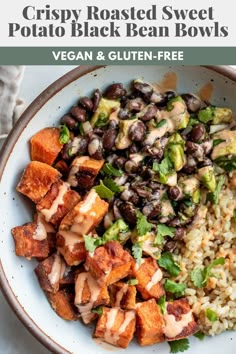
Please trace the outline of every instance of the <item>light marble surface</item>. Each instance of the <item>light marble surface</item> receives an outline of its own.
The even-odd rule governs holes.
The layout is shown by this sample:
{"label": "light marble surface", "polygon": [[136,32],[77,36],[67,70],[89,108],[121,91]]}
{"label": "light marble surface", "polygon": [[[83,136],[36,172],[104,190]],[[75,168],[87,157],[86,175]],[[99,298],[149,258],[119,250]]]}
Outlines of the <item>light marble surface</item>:
{"label": "light marble surface", "polygon": [[[38,342],[25,328],[15,315],[0,292],[0,354],[49,354],[49,351]],[[25,72],[19,95],[25,102],[26,106],[44,89],[54,81],[61,76],[75,67],[73,66],[29,66],[25,68]],[[236,70],[236,64],[234,67]],[[1,147],[1,141],[0,143],[0,149]]]}

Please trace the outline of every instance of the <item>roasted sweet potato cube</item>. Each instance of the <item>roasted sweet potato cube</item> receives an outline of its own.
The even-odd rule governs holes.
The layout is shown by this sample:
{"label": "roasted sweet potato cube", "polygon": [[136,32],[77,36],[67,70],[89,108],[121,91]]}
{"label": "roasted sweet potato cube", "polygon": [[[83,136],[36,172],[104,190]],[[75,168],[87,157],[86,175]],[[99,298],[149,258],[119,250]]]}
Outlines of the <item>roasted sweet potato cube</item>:
{"label": "roasted sweet potato cube", "polygon": [[44,197],[49,190],[52,184],[58,180],[62,175],[55,169],[47,164],[41,162],[35,161],[31,161],[27,166],[24,171],[20,181],[16,187],[19,192],[25,195],[33,201],[37,203]]}
{"label": "roasted sweet potato cube", "polygon": [[71,231],[64,230],[60,230],[57,234],[57,243],[56,241],[58,251],[62,254],[67,264],[71,266],[79,265],[80,263],[84,262],[86,258],[87,252],[85,248],[85,245],[83,236],[77,234]]}
{"label": "roasted sweet potato cube", "polygon": [[93,253],[88,253],[86,260],[85,267],[92,275],[98,282],[102,286],[109,285],[118,281],[128,275],[131,268],[132,258],[128,252],[123,249],[119,242],[115,241],[109,241],[103,246],[96,248]]}
{"label": "roasted sweet potato cube", "polygon": [[195,321],[190,307],[187,298],[182,298],[172,302],[168,302],[166,306],[166,312],[163,317],[164,317],[165,324],[164,328],[164,332],[168,341],[176,340],[187,337],[193,334],[198,331],[198,327]]}
{"label": "roasted sweet potato cube", "polygon": [[47,238],[49,249],[49,253],[51,253],[56,250],[56,230],[54,226],[50,223],[46,221],[44,216],[39,212],[37,212],[34,217],[34,219],[38,224],[38,228],[42,228],[43,230],[45,229],[47,234]]}
{"label": "roasted sweet potato cube", "polygon": [[110,301],[108,292],[107,287],[101,287],[97,282],[91,275],[91,274],[87,272],[83,272],[77,275],[75,286],[75,304],[77,307],[84,323],[87,324],[93,321],[97,317],[96,313],[91,312],[92,309],[97,307],[101,305],[108,305]]}
{"label": "roasted sweet potato cube", "polygon": [[53,254],[38,264],[36,268],[35,267],[35,272],[41,287],[44,291],[51,292],[57,292],[59,289],[60,280],[63,276],[64,272],[66,268],[66,265],[64,261],[60,255],[56,253]]}
{"label": "roasted sweet potato cube", "polygon": [[15,245],[15,251],[17,256],[21,256],[29,258],[34,257],[39,257],[46,258],[49,253],[49,247],[46,230],[40,227],[37,222],[30,222],[32,223],[27,223],[21,226],[14,227],[11,231],[14,239]]}
{"label": "roasted sweet potato cube", "polygon": [[142,258],[140,265],[133,262],[132,267],[134,275],[138,281],[137,289],[141,294],[142,298],[146,300],[152,298],[158,299],[164,294],[164,290],[161,281],[163,276],[162,272],[158,266],[156,260],[151,257],[146,258]]}
{"label": "roasted sweet potato cube", "polygon": [[61,150],[63,146],[64,145],[60,143],[60,132],[58,128],[52,127],[47,127],[39,131],[34,135],[33,136],[30,141],[31,151],[31,160],[43,162],[49,165],[52,165],[56,159]]}
{"label": "roasted sweet potato cube", "polygon": [[108,203],[101,199],[93,188],[85,197],[83,201],[79,202],[62,220],[60,226],[60,230],[69,230],[76,233],[79,235],[87,234],[92,230],[99,224],[104,216],[107,212],[108,208]]}
{"label": "roasted sweet potato cube", "polygon": [[136,331],[138,343],[142,346],[151,345],[157,343],[163,342],[165,339],[164,332],[164,322],[163,317],[160,311],[159,307],[154,298],[149,300],[141,303],[136,304],[136,320],[137,324],[136,327]]}
{"label": "roasted sweet potato cube", "polygon": [[57,314],[65,320],[74,321],[78,319],[78,312],[71,300],[72,295],[69,291],[68,289],[63,289],[61,290],[60,290],[55,293],[45,291],[45,293],[52,307]]}
{"label": "roasted sweet potato cube", "polygon": [[125,311],[119,308],[109,308],[103,307],[103,314],[99,317],[94,334],[94,338],[100,338],[104,341],[113,345],[124,348],[127,348],[134,335],[136,318],[135,311],[131,310]]}
{"label": "roasted sweet potato cube", "polygon": [[94,181],[97,175],[102,167],[104,163],[104,160],[96,160],[91,158],[87,156],[81,156],[83,157],[77,156],[73,161],[70,167],[70,170],[68,178],[68,182],[71,186],[75,187],[79,187],[83,189],[91,188],[94,184]]}
{"label": "roasted sweet potato cube", "polygon": [[53,184],[48,192],[41,200],[36,206],[37,210],[41,212],[44,216],[46,221],[58,226],[60,222],[63,218],[81,199],[79,194],[75,191],[70,189],[69,184],[60,180]]}
{"label": "roasted sweet potato cube", "polygon": [[120,308],[128,310],[135,309],[136,303],[136,287],[123,282],[119,282],[112,284],[109,286],[109,290],[111,303],[111,307],[120,307]]}

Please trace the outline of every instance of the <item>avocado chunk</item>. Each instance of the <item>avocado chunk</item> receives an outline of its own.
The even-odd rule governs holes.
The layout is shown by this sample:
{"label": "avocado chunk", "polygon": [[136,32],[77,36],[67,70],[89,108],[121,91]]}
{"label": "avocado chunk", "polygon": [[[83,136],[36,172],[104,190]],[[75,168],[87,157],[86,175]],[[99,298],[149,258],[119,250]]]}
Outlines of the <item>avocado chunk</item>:
{"label": "avocado chunk", "polygon": [[184,147],[185,143],[180,134],[176,133],[171,136],[165,149],[165,156],[168,156],[172,162],[174,166],[175,171],[178,171],[182,169],[186,162],[186,157],[184,153]]}
{"label": "avocado chunk", "polygon": [[99,104],[96,111],[95,111],[93,115],[90,124],[91,122],[92,127],[100,127],[104,126],[108,124],[110,114],[114,111],[119,109],[120,107],[120,102],[116,100],[110,100],[105,98],[101,98],[99,102]]}
{"label": "avocado chunk", "polygon": [[185,177],[180,177],[178,181],[178,184],[181,189],[183,193],[184,197],[191,198],[194,203],[199,203],[200,199],[200,188],[199,190],[200,185],[199,180],[194,176],[183,176]]}
{"label": "avocado chunk", "polygon": [[206,166],[199,169],[198,170],[198,176],[200,181],[210,192],[214,192],[216,188],[216,181],[214,173],[214,168],[211,166]]}
{"label": "avocado chunk", "polygon": [[208,106],[208,107],[201,109],[198,113],[198,118],[201,122],[206,124],[206,123],[210,122],[211,124],[216,125],[224,123],[229,123],[231,122],[233,118],[233,114],[231,109],[222,107]]}
{"label": "avocado chunk", "polygon": [[126,242],[129,238],[130,237],[129,226],[125,223],[123,219],[118,219],[114,224],[107,229],[103,235],[103,239],[105,243],[106,242],[110,240],[114,240],[114,239],[118,241],[122,244]]}
{"label": "avocado chunk", "polygon": [[121,150],[124,149],[128,148],[132,143],[131,139],[129,137],[129,131],[130,127],[139,119],[134,119],[130,120],[121,120],[119,123],[119,132],[115,141],[115,144],[116,148]]}
{"label": "avocado chunk", "polygon": [[223,130],[214,135],[214,140],[218,140],[219,144],[215,146],[212,152],[211,157],[217,165],[224,169],[225,171],[229,172],[235,170],[236,170],[236,131],[224,130]]}
{"label": "avocado chunk", "polygon": [[185,103],[181,96],[177,96],[170,100],[167,104],[167,112],[168,110],[169,119],[173,122],[175,130],[180,130],[186,128],[188,124],[190,116],[187,110],[186,104]]}

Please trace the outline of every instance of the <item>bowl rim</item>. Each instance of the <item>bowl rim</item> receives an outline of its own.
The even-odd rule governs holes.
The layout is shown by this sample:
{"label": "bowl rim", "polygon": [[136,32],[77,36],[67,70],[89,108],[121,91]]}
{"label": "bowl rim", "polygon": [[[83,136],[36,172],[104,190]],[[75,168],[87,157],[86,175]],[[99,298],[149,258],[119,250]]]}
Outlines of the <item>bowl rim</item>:
{"label": "bowl rim", "polygon": [[[42,93],[38,95],[26,109],[18,120],[9,134],[0,152],[0,184],[1,182],[2,176],[9,157],[15,144],[23,130],[34,116],[51,98],[68,85],[79,78],[105,66],[106,65],[98,65],[94,66],[78,66],[59,78],[46,88]],[[33,336],[51,352],[60,354],[65,353],[70,354],[71,352],[57,343],[40,328],[37,325],[30,316],[24,309],[12,290],[5,273],[2,263],[0,258],[0,289],[11,308],[19,319]],[[233,81],[236,82],[236,70],[230,66],[224,65],[218,66],[198,65],[220,74]],[[173,67],[177,67],[179,65],[173,65]]]}

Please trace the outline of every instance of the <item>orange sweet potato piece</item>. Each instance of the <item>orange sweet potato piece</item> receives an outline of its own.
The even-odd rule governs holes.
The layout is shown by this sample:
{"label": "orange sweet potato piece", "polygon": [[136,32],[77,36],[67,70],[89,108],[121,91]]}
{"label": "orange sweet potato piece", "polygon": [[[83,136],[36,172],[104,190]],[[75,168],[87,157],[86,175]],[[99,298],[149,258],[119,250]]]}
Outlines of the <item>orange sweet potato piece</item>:
{"label": "orange sweet potato piece", "polygon": [[58,128],[52,127],[46,127],[38,132],[32,137],[30,141],[31,149],[31,160],[34,161],[38,161],[46,163],[49,165],[52,165],[60,152],[63,146],[64,145],[60,143],[59,137],[60,139],[60,132]]}
{"label": "orange sweet potato piece", "polygon": [[137,323],[136,327],[136,331],[138,343],[142,346],[149,345],[162,342],[165,340],[164,331],[164,322],[163,317],[160,311],[159,307],[154,298],[149,300],[141,303],[136,304],[136,319]]}
{"label": "orange sweet potato piece", "polygon": [[57,234],[57,240],[56,242],[58,251],[62,254],[65,260],[68,265],[73,266],[77,265],[85,261],[87,253],[85,246],[84,239],[82,235],[79,235],[71,231],[67,230],[60,230]]}
{"label": "orange sweet potato piece", "polygon": [[45,291],[45,293],[52,307],[57,314],[62,318],[66,320],[73,321],[78,320],[78,314],[75,307],[72,302],[73,294],[70,293],[68,289],[62,289],[55,293]]}
{"label": "orange sweet potato piece", "polygon": [[111,307],[120,307],[120,308],[128,310],[135,309],[136,303],[136,287],[120,281],[118,282],[110,285],[109,288],[110,297],[111,303]]}
{"label": "orange sweet potato piece", "polygon": [[25,195],[33,201],[37,203],[44,197],[49,190],[52,184],[58,180],[62,175],[54,168],[44,163],[36,161],[32,161],[27,165],[19,182],[16,188],[19,192]]}
{"label": "orange sweet potato piece", "polygon": [[164,332],[166,336],[168,341],[176,340],[184,338],[189,336],[193,334],[198,331],[198,326],[194,319],[191,308],[190,307],[187,298],[182,298],[172,302],[168,302],[166,306],[166,312],[163,317],[164,317],[165,325]]}
{"label": "orange sweet potato piece", "polygon": [[63,218],[81,199],[79,194],[75,191],[70,189],[69,184],[60,180],[53,184],[48,192],[41,200],[36,206],[37,210],[41,212],[44,216],[46,221],[58,226],[60,222]]}
{"label": "orange sweet potato piece", "polygon": [[94,338],[100,338],[104,341],[113,345],[124,348],[127,348],[129,344],[133,337],[135,329],[135,311],[131,310],[125,311],[119,308],[109,308],[103,307],[103,314],[99,317],[94,334]]}
{"label": "orange sweet potato piece", "polygon": [[49,253],[49,246],[47,238],[47,234],[45,230],[40,230],[36,221],[31,223],[27,223],[21,226],[14,227],[11,231],[14,239],[15,245],[15,251],[17,256],[23,256],[28,258],[35,257],[39,257],[46,258]]}

